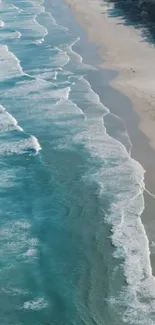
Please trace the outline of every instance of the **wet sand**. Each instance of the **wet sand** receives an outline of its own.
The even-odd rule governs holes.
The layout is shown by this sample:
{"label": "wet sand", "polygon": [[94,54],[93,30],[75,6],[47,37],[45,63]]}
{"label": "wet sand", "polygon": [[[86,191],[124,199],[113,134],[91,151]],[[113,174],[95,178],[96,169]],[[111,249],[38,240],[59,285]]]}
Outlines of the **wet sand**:
{"label": "wet sand", "polygon": [[87,31],[89,39],[99,46],[99,54],[103,63],[100,65],[105,69],[117,70],[119,73],[116,78],[111,81],[111,85],[115,88],[120,90],[130,98],[133,104],[134,109],[138,114],[140,116],[139,127],[142,131],[149,139],[151,145],[155,150],[155,78],[155,50],[152,44],[149,43],[144,40],[142,30],[137,30],[132,26],[127,26],[124,20],[116,17],[114,9],[111,4],[101,0],[66,0],[73,10],[78,21]]}
{"label": "wet sand", "polygon": [[[139,161],[146,171],[145,176],[145,183],[146,189],[152,193],[155,193],[155,175],[154,171],[155,165],[155,154],[154,145],[151,145],[155,135],[155,123],[154,118],[150,115],[149,110],[150,104],[146,109],[144,114],[140,114],[140,108],[145,106],[146,100],[145,96],[135,96],[131,89],[128,91],[124,91],[124,87],[117,86],[117,81],[121,79],[119,70],[107,69],[107,55],[98,56],[97,54],[101,52],[100,45],[96,42],[92,42],[89,38],[89,33],[85,32],[81,27],[80,42],[75,43],[74,50],[82,56],[85,63],[101,67],[96,71],[90,71],[86,77],[93,89],[99,96],[102,103],[109,108],[111,113],[116,115],[123,119],[127,128],[128,133],[133,147],[132,146],[131,156],[138,161]],[[144,192],[145,204],[145,209],[142,216],[142,220],[144,225],[150,242],[151,262],[154,276],[155,274],[155,218],[154,214],[155,208],[155,199],[146,192]],[[107,131],[111,136],[114,129],[109,125],[108,114],[106,119],[104,118]],[[148,126],[145,128],[153,132],[153,137],[149,137],[148,133],[143,131],[145,130],[142,126]],[[78,21],[81,21],[82,17],[77,16],[77,13],[73,10],[70,14],[74,13]],[[80,30],[79,24],[77,24],[78,34]],[[76,29],[76,22],[74,27]],[[131,91],[132,95],[129,95]],[[145,121],[145,115],[147,116]],[[151,121],[151,127],[150,124],[150,119]]]}
{"label": "wet sand", "polygon": [[[93,89],[99,96],[102,103],[109,108],[111,113],[118,116],[121,120],[123,119],[127,128],[127,131],[132,144],[131,156],[136,160],[144,167],[145,171],[145,182],[146,190],[150,191],[151,193],[155,193],[155,175],[154,171],[155,165],[155,151],[150,144],[148,139],[138,126],[140,122],[140,118],[138,114],[134,111],[132,102],[128,97],[121,92],[114,88],[110,85],[111,81],[117,76],[117,71],[101,69],[97,71],[90,71],[86,77]],[[151,259],[154,276],[155,274],[155,245],[152,243],[155,243],[155,217],[154,213],[155,209],[155,199],[146,192],[148,191],[144,191],[145,205],[145,209],[142,216],[142,220],[146,230],[150,243]],[[107,129],[107,133],[116,138],[116,134],[117,130],[113,130],[113,127],[109,123],[111,120],[108,115],[104,119],[104,123]],[[83,48],[82,39],[73,47],[84,59],[84,61],[88,63],[87,57],[85,55],[82,49]],[[94,64],[90,59],[89,64]],[[115,128],[116,124],[114,120]],[[119,129],[119,123],[118,126]]]}

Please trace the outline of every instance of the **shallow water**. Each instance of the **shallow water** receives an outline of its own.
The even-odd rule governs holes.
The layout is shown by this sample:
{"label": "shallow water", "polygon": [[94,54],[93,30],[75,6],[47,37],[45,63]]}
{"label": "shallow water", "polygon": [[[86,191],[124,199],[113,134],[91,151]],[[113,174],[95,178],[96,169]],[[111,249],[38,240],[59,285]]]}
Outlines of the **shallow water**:
{"label": "shallow water", "polygon": [[[2,325],[55,324],[127,324],[154,324],[154,286],[155,286],[150,267],[148,243],[140,217],[144,207],[143,192],[144,169],[130,157],[131,143],[123,122],[109,112],[108,108],[103,105],[84,77],[89,71],[93,71],[97,67],[82,62],[82,58],[74,51],[74,43],[80,41],[77,30],[66,28],[63,14],[71,19],[68,9],[62,1],[54,2],[8,0],[0,3],[1,17],[0,50],[0,144],[0,193],[1,208],[0,229],[0,251],[1,269],[0,285],[1,291],[0,318]],[[111,137],[106,131],[104,124],[105,116],[111,124]]]}

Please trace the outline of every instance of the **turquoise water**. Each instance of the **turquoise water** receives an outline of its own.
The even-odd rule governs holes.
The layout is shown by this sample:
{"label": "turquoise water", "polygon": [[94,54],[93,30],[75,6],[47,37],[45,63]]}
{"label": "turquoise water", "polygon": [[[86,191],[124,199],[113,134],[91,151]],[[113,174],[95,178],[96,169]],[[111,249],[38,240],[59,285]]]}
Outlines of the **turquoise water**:
{"label": "turquoise water", "polygon": [[104,126],[104,116],[110,115],[109,109],[104,106],[85,78],[89,70],[96,71],[96,67],[82,62],[82,58],[74,50],[73,44],[80,41],[77,30],[65,27],[65,20],[71,19],[67,6],[61,1],[6,0],[0,3],[1,20],[0,41],[0,197],[1,208],[0,213],[0,325],[36,325],[103,324],[107,325],[136,324],[154,324],[154,285],[149,258],[148,242],[140,217],[144,207],[143,192],[144,169],[130,157],[130,143],[128,135],[124,129],[117,130],[116,139],[109,136]]}

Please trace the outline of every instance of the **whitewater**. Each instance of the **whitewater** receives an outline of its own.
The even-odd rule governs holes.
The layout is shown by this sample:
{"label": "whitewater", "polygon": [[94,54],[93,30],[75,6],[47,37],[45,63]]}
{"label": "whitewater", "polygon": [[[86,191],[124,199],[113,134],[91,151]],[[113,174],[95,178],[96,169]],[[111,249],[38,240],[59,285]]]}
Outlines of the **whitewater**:
{"label": "whitewater", "polygon": [[114,118],[109,109],[104,105],[87,80],[87,71],[97,71],[97,66],[85,63],[80,55],[74,51],[74,45],[81,41],[76,31],[65,24],[65,16],[71,19],[68,8],[63,1],[6,0],[0,3],[1,16],[0,27],[0,162],[0,195],[1,209],[0,228],[1,292],[0,323],[4,325],[53,324],[118,324],[151,325],[155,324],[155,280],[152,273],[148,238],[141,220],[141,215],[144,209],[144,201],[143,192],[145,187],[144,178],[145,172],[142,166],[131,157],[132,145],[123,121],[117,117],[121,126],[116,138],[109,135],[104,124],[104,117]]}

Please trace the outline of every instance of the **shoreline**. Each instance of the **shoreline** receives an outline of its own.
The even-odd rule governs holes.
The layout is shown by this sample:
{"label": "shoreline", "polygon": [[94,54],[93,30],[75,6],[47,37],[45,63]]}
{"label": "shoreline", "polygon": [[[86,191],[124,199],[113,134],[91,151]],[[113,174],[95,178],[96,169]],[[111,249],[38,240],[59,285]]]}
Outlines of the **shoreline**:
{"label": "shoreline", "polygon": [[[155,277],[155,235],[153,229],[155,229],[155,224],[153,212],[155,209],[155,199],[147,192],[155,193],[155,177],[154,173],[155,159],[155,141],[153,146],[152,143],[155,138],[155,132],[153,128],[155,123],[148,111],[145,107],[146,98],[140,97],[132,93],[132,89],[126,91],[126,87],[121,86],[121,80],[123,80],[123,73],[120,69],[107,61],[108,56],[101,47],[100,43],[91,38],[89,32],[89,26],[85,26],[83,22],[84,12],[81,16],[74,6],[77,0],[66,0],[67,4],[74,3],[70,8],[77,21],[76,24],[80,23],[82,31],[81,32],[83,37],[83,27],[87,35],[85,39],[80,38],[80,42],[75,43],[74,47],[75,51],[81,55],[84,61],[84,63],[89,64],[95,63],[100,68],[97,72],[97,78],[95,78],[95,72],[90,73],[85,77],[91,85],[93,90],[98,94],[102,103],[109,108],[111,113],[121,118],[125,123],[131,142],[133,146],[131,155],[133,159],[137,160],[145,169],[145,185],[146,189],[144,192],[145,208],[141,216],[141,219],[146,231],[150,245],[150,256],[152,271],[152,273]],[[89,52],[90,54],[88,58],[89,42],[90,44],[90,50],[93,46],[95,49],[95,53]],[[152,133],[153,137],[149,136],[147,129]],[[100,62],[95,56],[99,53]],[[143,107],[141,115],[139,107]],[[99,84],[97,79],[99,75]],[[151,120],[151,128],[149,123]],[[154,53],[155,55],[155,50],[152,49]],[[150,107],[149,102],[147,107]],[[87,42],[85,47],[85,41]]]}
{"label": "shoreline", "polygon": [[[146,74],[147,66],[143,64],[143,71],[137,73],[134,69],[129,68],[129,64],[123,62],[119,65],[112,61],[113,57],[107,49],[109,42],[107,46],[105,46],[107,38],[104,42],[102,42],[104,37],[101,37],[101,42],[96,35],[98,32],[98,25],[97,21],[104,7],[106,13],[108,8],[106,4],[100,6],[101,0],[95,0],[95,7],[93,7],[94,1],[86,0],[86,4],[83,5],[82,0],[64,0],[72,11],[77,23],[81,25],[87,33],[88,41],[97,47],[96,51],[99,56],[100,60],[96,66],[107,74],[107,75],[113,73],[112,77],[108,78],[108,83],[106,80],[106,87],[109,86],[117,91],[129,101],[136,120],[134,120],[130,113],[132,123],[136,125],[131,128],[130,121],[128,121],[128,115],[130,111],[126,109],[118,110],[120,109],[115,110],[109,102],[111,95],[107,98],[107,104],[105,98],[101,102],[118,116],[123,119],[126,125],[129,136],[133,145],[132,152],[132,157],[141,163],[145,170],[145,184],[147,192],[152,195],[152,199],[155,199],[155,177],[154,173],[155,159],[155,94],[155,88],[150,89],[151,97],[147,92],[147,88],[145,93],[139,86],[137,81],[137,87],[135,88],[130,85],[134,78],[141,79],[146,82],[143,88],[147,84],[148,78],[151,83],[150,76],[150,68],[152,72],[151,76],[155,76],[155,63],[153,68],[152,62],[155,62],[155,48],[146,42],[146,41],[142,43],[141,31],[137,31],[134,27],[118,25],[121,30],[125,28],[125,32],[127,32],[129,37],[131,33],[131,41],[133,41],[132,37],[136,35],[133,43],[141,46],[144,48],[143,59],[148,63],[148,58],[144,56],[145,52],[150,54],[153,61],[149,61],[149,69],[148,74]],[[103,21],[100,21],[102,27],[109,27],[112,19],[114,24],[113,28],[122,21],[120,18],[107,18]],[[87,18],[91,18],[90,14],[98,14],[92,25]],[[143,137],[145,143],[146,159],[143,150],[143,144],[139,137]],[[137,129],[138,125],[139,132],[133,135],[133,131]],[[86,52],[86,63],[88,63],[88,57]],[[148,163],[148,156],[150,157],[150,161]],[[142,143],[142,148],[138,145]],[[104,91],[104,97],[107,94]],[[92,64],[92,60],[90,60],[90,64]],[[92,11],[91,4],[93,8],[93,13]],[[127,44],[129,39],[126,39]],[[137,154],[137,147],[139,152]],[[94,90],[98,93],[97,89]],[[143,79],[146,77],[146,81]],[[139,71],[141,66],[140,64]]]}
{"label": "shoreline", "polygon": [[[85,78],[91,85],[92,89],[99,95],[100,100],[105,106],[109,108],[111,114],[119,117],[125,124],[130,139],[133,146],[131,150],[131,157],[142,165],[145,170],[144,179],[145,184],[144,195],[145,207],[141,217],[140,217],[145,228],[146,233],[149,240],[150,246],[150,256],[152,271],[152,273],[155,277],[155,236],[154,232],[155,226],[153,211],[155,211],[155,202],[154,198],[150,195],[149,191],[155,191],[155,180],[152,174],[155,164],[155,150],[151,147],[147,138],[137,126],[139,122],[139,117],[133,109],[132,101],[124,94],[118,90],[112,87],[110,80],[112,80],[116,76],[116,72],[112,70],[105,70],[103,68],[95,72],[89,72]],[[109,116],[111,120],[112,117],[108,115],[104,117],[104,124],[109,135],[116,138],[111,132],[109,124]],[[81,43],[79,41],[73,48],[77,53],[82,54],[79,48]],[[128,115],[123,109],[125,104],[128,109]],[[142,149],[137,152],[137,148],[141,148]]]}
{"label": "shoreline", "polygon": [[[84,4],[82,0],[65,0],[74,13],[77,20],[87,32],[89,40],[98,45],[99,49],[98,51],[102,62],[99,66],[104,69],[118,71],[117,77],[111,81],[111,86],[116,89],[122,92],[131,99],[134,109],[140,117],[139,127],[149,140],[151,146],[155,149],[155,121],[155,106],[154,108],[155,100],[154,76],[155,74],[155,50],[153,46],[143,39],[140,31],[131,26],[125,26],[123,18],[109,17],[108,11],[113,9],[112,5],[100,0],[86,0]],[[99,31],[103,30],[103,36]],[[107,33],[104,33],[105,28]]]}

